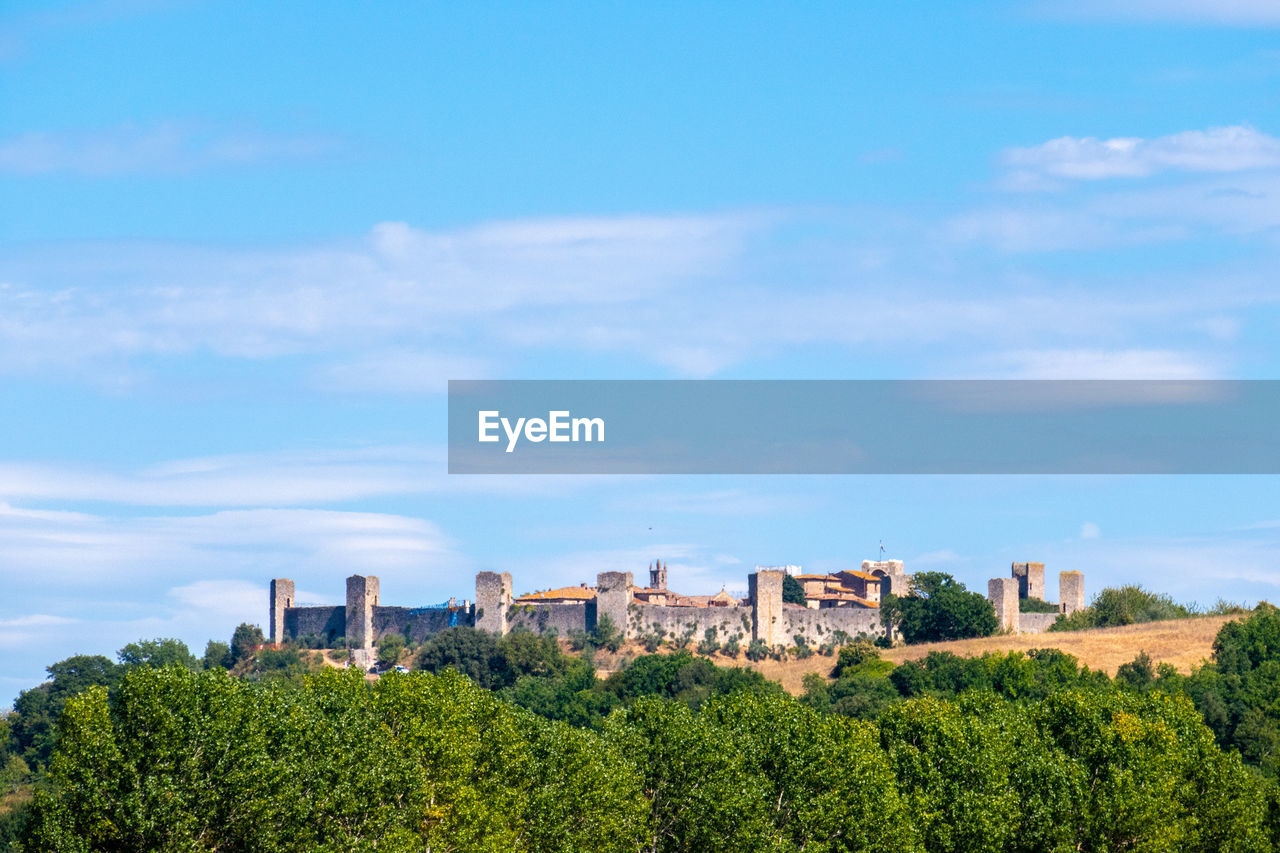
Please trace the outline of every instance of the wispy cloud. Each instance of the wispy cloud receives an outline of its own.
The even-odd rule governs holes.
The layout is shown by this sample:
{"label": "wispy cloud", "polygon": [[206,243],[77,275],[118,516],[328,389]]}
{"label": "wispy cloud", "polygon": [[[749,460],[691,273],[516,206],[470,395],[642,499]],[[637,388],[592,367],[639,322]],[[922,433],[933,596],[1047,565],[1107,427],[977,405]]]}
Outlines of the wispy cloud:
{"label": "wispy cloud", "polygon": [[56,584],[69,596],[128,588],[132,584],[154,585],[158,579],[224,577],[260,580],[283,572],[304,571],[310,576],[334,580],[356,571],[381,572],[399,576],[443,567],[453,556],[451,542],[432,521],[395,514],[302,509],[225,510],[207,515],[130,517],[76,515],[55,519],[37,519],[0,515],[0,541],[10,573],[8,594],[19,600],[25,587]]}
{"label": "wispy cloud", "polygon": [[1155,138],[1124,137],[1107,139],[1065,136],[1034,146],[1007,149],[1000,158],[1009,172],[1003,180],[1004,186],[1014,189],[1053,187],[1055,181],[1090,181],[1107,179],[1147,177],[1165,171],[1221,173],[1280,167],[1280,140],[1248,126],[1237,125],[1204,130],[1192,130]]}
{"label": "wispy cloud", "polygon": [[[825,347],[871,375],[933,376],[1034,374],[1025,354],[1036,350],[1045,373],[1067,353],[1105,353],[1092,361],[1148,368],[1155,356],[1113,358],[1114,353],[1165,353],[1158,375],[1218,375],[1232,368],[1229,349],[1245,312],[1280,303],[1269,275],[1267,237],[1280,223],[1280,174],[1250,172],[1247,184],[1233,173],[1197,174],[1177,185],[1128,187],[1086,181],[1078,193],[1008,196],[931,220],[875,212],[808,211],[552,219],[489,223],[444,232],[385,222],[358,239],[268,250],[136,244],[15,249],[0,264],[0,370],[10,375],[69,377],[141,393],[164,382],[165,369],[191,359],[274,361],[282,367],[263,378],[318,393],[443,393],[447,378],[528,374],[527,365],[554,365],[562,378],[597,376],[597,362],[684,377],[705,377],[809,347]],[[1262,251],[1248,263],[1164,273],[1140,269],[1079,280],[1033,263],[1038,255],[1226,238],[1257,241]],[[1018,269],[988,263],[990,253],[1027,259]],[[897,345],[889,360],[886,335]]]}
{"label": "wispy cloud", "polygon": [[319,135],[270,133],[262,130],[219,127],[196,122],[172,121],[146,124],[124,124],[110,128],[79,131],[29,132],[0,141],[0,173],[27,175],[66,173],[90,176],[134,174],[181,174],[223,167],[247,166],[273,162],[311,159],[331,153],[341,148],[337,138]]}
{"label": "wispy cloud", "polygon": [[33,509],[11,504],[36,501],[73,501],[156,507],[283,508],[341,503],[368,498],[440,493],[459,494],[562,494],[588,488],[606,478],[532,476],[449,478],[444,449],[436,447],[383,446],[362,448],[248,453],[172,460],[132,469],[49,462],[0,461],[0,520],[71,524],[93,519],[91,515],[60,510]]}
{"label": "wispy cloud", "polygon": [[1097,379],[1198,380],[1219,378],[1222,371],[1219,356],[1185,351],[1128,349],[1118,350],[1083,349],[1068,350],[1058,349],[1006,351],[990,361],[995,373],[1013,379]]}
{"label": "wispy cloud", "polygon": [[1128,20],[1225,25],[1230,26],[1280,26],[1280,7],[1272,0],[1040,0],[1035,7],[1043,14],[1063,18],[1106,20]]}

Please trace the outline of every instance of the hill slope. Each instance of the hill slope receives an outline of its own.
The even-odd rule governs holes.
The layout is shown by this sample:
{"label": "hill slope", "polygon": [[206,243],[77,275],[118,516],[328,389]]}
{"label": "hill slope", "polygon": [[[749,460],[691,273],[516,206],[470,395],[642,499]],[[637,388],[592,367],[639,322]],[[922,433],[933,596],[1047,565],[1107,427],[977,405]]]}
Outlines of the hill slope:
{"label": "hill slope", "polygon": [[[1213,641],[1220,627],[1228,621],[1244,617],[1238,616],[1212,616],[1154,622],[1124,627],[1071,632],[1003,636],[896,647],[882,652],[884,658],[896,664],[922,658],[932,651],[947,651],[962,656],[978,656],[988,652],[1025,651],[1037,648],[1057,648],[1078,658],[1082,664],[1113,676],[1119,665],[1130,661],[1142,651],[1146,651],[1156,663],[1169,663],[1185,674],[1211,655]],[[710,659],[718,665],[751,667],[767,678],[781,682],[784,688],[795,695],[803,692],[802,678],[811,671],[827,676],[834,663],[834,658],[817,656],[802,660],[748,662],[744,657],[733,658],[716,655]],[[619,667],[623,658],[632,658],[645,652],[629,642],[618,655],[597,654],[596,663],[601,676]]]}

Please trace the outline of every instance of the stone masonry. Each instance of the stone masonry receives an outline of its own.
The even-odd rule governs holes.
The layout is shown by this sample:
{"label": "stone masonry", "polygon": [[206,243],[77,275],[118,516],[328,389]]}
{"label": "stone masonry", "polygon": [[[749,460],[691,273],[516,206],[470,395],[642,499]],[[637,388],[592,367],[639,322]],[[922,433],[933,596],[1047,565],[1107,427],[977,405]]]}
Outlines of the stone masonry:
{"label": "stone masonry", "polygon": [[285,633],[285,609],[293,607],[295,598],[295,586],[293,581],[289,579],[273,579],[270,584],[270,604],[269,637],[272,643],[279,643],[284,641]]}
{"label": "stone masonry", "polygon": [[511,607],[513,596],[513,585],[511,573],[480,572],[476,577],[476,593],[475,628],[499,635],[507,634],[508,626],[508,612]]}
{"label": "stone masonry", "polygon": [[1059,574],[1060,602],[1059,606],[1062,613],[1067,616],[1085,607],[1084,586],[1084,575],[1078,571],[1064,571]]}
{"label": "stone masonry", "polygon": [[631,588],[633,584],[633,576],[631,572],[604,572],[597,575],[597,592],[595,620],[597,624],[602,617],[607,616],[617,629],[625,634],[628,626],[628,608],[632,600]]}
{"label": "stone masonry", "polygon": [[373,627],[373,608],[378,605],[379,591],[379,578],[372,576],[353,575],[346,580],[346,639],[352,662],[367,668],[372,662],[373,643],[375,639]]}
{"label": "stone masonry", "polygon": [[994,578],[988,581],[988,598],[994,608],[1000,630],[1015,633],[1019,633],[1019,584],[1017,578]]}
{"label": "stone masonry", "polygon": [[752,637],[772,647],[785,641],[782,622],[783,608],[782,591],[784,571],[776,570],[762,570],[748,575],[749,597],[752,607]]}
{"label": "stone masonry", "polygon": [[1047,600],[1045,587],[1044,564],[1040,562],[1015,563],[1012,566],[1012,577],[1018,580],[1020,598],[1033,598],[1041,600]]}

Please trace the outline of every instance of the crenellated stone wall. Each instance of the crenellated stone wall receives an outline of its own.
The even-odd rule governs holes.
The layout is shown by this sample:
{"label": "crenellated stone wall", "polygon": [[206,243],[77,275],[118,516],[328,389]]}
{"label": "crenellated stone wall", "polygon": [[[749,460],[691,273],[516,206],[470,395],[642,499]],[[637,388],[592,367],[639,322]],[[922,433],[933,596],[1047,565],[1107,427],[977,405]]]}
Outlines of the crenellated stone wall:
{"label": "crenellated stone wall", "polygon": [[344,636],[354,665],[370,665],[376,641],[392,633],[416,642],[453,626],[472,627],[501,635],[515,629],[563,635],[595,629],[601,615],[607,614],[628,640],[656,633],[667,639],[688,635],[693,642],[701,642],[711,628],[720,643],[734,639],[745,645],[755,638],[771,646],[792,646],[798,633],[813,645],[821,645],[834,632],[843,631],[851,637],[883,634],[879,608],[833,607],[815,610],[782,603],[783,571],[761,570],[749,576],[749,599],[744,603],[727,606],[694,607],[640,603],[632,597],[633,577],[629,572],[600,572],[594,601],[513,603],[511,574],[481,571],[476,577],[476,605],[417,608],[381,606],[379,579],[375,576],[348,577],[346,606],[292,607],[293,583],[286,579],[272,580],[269,606],[273,630],[280,641],[314,635],[331,641]]}

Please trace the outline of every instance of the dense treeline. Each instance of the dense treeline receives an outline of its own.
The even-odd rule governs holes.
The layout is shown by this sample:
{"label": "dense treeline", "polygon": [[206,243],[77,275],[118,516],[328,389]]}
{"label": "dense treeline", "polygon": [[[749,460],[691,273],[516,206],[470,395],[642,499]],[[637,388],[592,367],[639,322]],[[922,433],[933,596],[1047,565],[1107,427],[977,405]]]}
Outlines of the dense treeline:
{"label": "dense treeline", "polygon": [[254,850],[305,851],[400,850],[787,851],[884,850],[993,851],[1150,849],[1192,851],[1267,850],[1272,843],[1267,786],[1232,754],[1220,751],[1189,701],[1168,695],[1065,690],[1037,703],[1013,703],[988,693],[972,693],[955,702],[926,698],[896,704],[873,723],[818,713],[784,694],[743,692],[709,698],[697,713],[682,703],[648,696],[609,716],[601,733],[542,718],[498,698],[455,672],[390,675],[368,685],[358,673],[330,670],[293,681],[249,682],[216,670],[200,673],[171,667],[132,669],[113,692],[96,687],[67,701],[46,787],[36,793],[28,835],[30,850]]}
{"label": "dense treeline", "polygon": [[716,666],[687,652],[644,656],[601,680],[587,658],[565,654],[556,639],[519,632],[501,638],[463,628],[440,633],[415,649],[416,672],[367,683],[361,674],[322,667],[316,651],[252,649],[259,635],[242,625],[231,644],[212,643],[201,661],[172,639],[129,644],[117,658],[75,657],[50,666],[51,681],[22,694],[0,732],[0,765],[12,780],[36,778],[34,800],[0,814],[0,845],[25,832],[26,850],[929,850],[1259,850],[1280,848],[1280,766],[1280,611],[1263,604],[1246,620],[1229,623],[1217,635],[1213,659],[1187,677],[1140,654],[1111,678],[1054,649],[966,658],[940,653],[895,667],[868,641],[841,648],[830,680],[810,675],[804,695],[794,699],[753,671]]}

